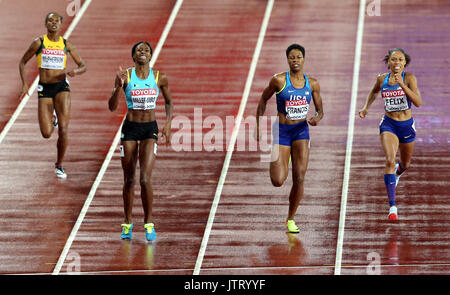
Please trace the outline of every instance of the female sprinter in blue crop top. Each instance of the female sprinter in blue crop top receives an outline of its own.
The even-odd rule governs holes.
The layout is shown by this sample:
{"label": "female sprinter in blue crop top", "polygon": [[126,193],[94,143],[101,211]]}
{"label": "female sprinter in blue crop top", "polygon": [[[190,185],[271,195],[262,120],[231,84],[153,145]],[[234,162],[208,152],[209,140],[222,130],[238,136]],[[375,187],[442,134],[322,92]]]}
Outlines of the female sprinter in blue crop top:
{"label": "female sprinter in blue crop top", "polygon": [[[303,194],[304,186],[304,179],[308,164],[309,156],[309,130],[308,123],[315,127],[323,117],[322,100],[320,94],[320,87],[317,80],[303,73],[303,68],[305,57],[305,49],[301,45],[293,44],[286,49],[286,54],[289,67],[289,71],[274,75],[268,85],[264,90],[260,99],[257,110],[257,140],[259,141],[260,135],[259,120],[264,114],[268,100],[276,93],[278,119],[273,128],[274,142],[272,155],[279,154],[270,164],[270,176],[272,184],[277,187],[281,186],[287,178],[289,161],[292,158],[293,185],[289,197],[289,208],[286,223],[289,232],[298,233],[299,229],[295,222],[294,217]],[[316,112],[314,118],[306,119],[311,99],[314,103]]]}
{"label": "female sprinter in blue crop top", "polygon": [[[414,121],[411,112],[411,103],[418,107],[422,104],[422,100],[420,92],[417,85],[416,77],[412,74],[404,71],[405,67],[410,63],[410,57],[400,48],[394,48],[388,52],[384,59],[390,72],[378,76],[376,81],[366,100],[364,107],[359,112],[360,118],[365,118],[369,108],[380,92],[385,106],[385,113],[380,123],[380,133],[381,143],[386,157],[384,175],[384,180],[388,196],[390,208],[388,216],[389,220],[398,220],[398,214],[395,199],[395,190],[399,179],[403,172],[409,167],[414,149],[414,142],[416,134]],[[396,164],[396,156],[398,149],[400,152],[400,162]]]}
{"label": "female sprinter in blue crop top", "polygon": [[144,225],[147,241],[153,241],[157,237],[152,219],[153,193],[151,183],[151,175],[157,151],[158,128],[155,116],[156,101],[161,90],[165,101],[166,117],[166,123],[162,131],[162,136],[166,138],[166,142],[170,143],[170,132],[173,109],[171,96],[166,75],[150,68],[150,61],[152,57],[152,48],[148,42],[142,41],[135,44],[132,49],[132,56],[135,66],[129,69],[119,71],[116,76],[115,87],[109,102],[109,108],[112,112],[117,109],[122,88],[125,94],[128,111],[122,127],[121,144],[122,167],[124,172],[124,180],[123,193],[125,220],[122,226],[121,239],[131,239],[133,230],[132,213],[134,194],[135,173],[138,157],[140,165],[140,175],[141,195],[144,211]]}

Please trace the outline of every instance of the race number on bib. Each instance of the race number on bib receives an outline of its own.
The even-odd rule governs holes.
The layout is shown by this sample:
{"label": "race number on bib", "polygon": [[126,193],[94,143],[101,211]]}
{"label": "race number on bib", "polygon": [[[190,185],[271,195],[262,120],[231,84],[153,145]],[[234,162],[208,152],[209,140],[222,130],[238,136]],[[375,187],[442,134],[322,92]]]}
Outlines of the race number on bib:
{"label": "race number on bib", "polygon": [[42,62],[41,63],[41,68],[50,69],[64,69],[65,60],[66,56],[64,50],[56,49],[50,49],[44,48],[43,50],[42,48],[41,58]]}
{"label": "race number on bib", "polygon": [[309,104],[305,98],[304,99],[294,100],[285,101],[286,113],[287,113],[286,117],[291,120],[294,120],[305,119],[307,115],[309,108]]}
{"label": "race number on bib", "polygon": [[144,110],[155,109],[156,107],[156,103],[157,95],[158,93],[156,89],[134,89],[132,90],[131,91],[131,98],[133,106],[133,109],[138,110]]}
{"label": "race number on bib", "polygon": [[394,112],[401,111],[409,109],[407,98],[403,89],[397,89],[399,90],[383,91],[382,93],[382,97],[385,103],[385,110],[388,112]]}

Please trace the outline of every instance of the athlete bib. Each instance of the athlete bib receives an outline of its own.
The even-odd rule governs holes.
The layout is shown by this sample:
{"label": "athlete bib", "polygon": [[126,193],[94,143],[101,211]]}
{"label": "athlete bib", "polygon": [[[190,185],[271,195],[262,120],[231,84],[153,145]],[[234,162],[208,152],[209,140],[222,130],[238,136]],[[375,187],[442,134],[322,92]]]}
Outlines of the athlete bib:
{"label": "athlete bib", "polygon": [[146,110],[155,109],[156,107],[156,102],[158,94],[158,93],[157,89],[133,89],[130,91],[131,95],[132,109],[137,110]]}
{"label": "athlete bib", "polygon": [[128,77],[127,82],[127,86],[125,90],[125,95],[128,109],[139,110],[151,110],[156,108],[156,103],[159,93],[159,89],[157,83],[159,75],[158,71],[155,78],[154,74],[152,69],[150,69],[147,79],[139,79],[136,75],[135,68],[131,68],[131,76],[127,70]]}
{"label": "athlete bib", "polygon": [[397,87],[399,88],[397,90],[383,91],[382,93],[382,97],[384,101],[385,105],[385,110],[388,112],[392,112],[403,111],[409,109],[410,107],[408,104],[408,100],[404,91],[401,87]]}
{"label": "athlete bib", "polygon": [[294,100],[287,100],[285,101],[286,117],[287,118],[291,120],[297,120],[304,119],[308,116],[307,115],[309,108],[309,104],[306,98],[306,97],[301,98],[303,97],[292,98],[293,94],[290,98]]}
{"label": "athlete bib", "polygon": [[42,48],[41,63],[41,68],[50,69],[64,69],[66,55],[64,50],[54,49],[48,49],[44,48],[43,50]]}

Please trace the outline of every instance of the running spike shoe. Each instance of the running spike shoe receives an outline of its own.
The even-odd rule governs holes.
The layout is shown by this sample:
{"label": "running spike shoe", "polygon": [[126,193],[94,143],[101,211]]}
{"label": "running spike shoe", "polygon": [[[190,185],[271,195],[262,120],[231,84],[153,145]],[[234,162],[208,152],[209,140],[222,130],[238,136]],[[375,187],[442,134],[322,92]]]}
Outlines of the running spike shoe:
{"label": "running spike shoe", "polygon": [[286,225],[288,229],[289,232],[294,233],[299,233],[299,229],[294,220],[287,220]]}
{"label": "running spike shoe", "polygon": [[395,206],[391,206],[389,212],[388,218],[389,220],[393,220],[394,221],[398,219],[397,207]]}
{"label": "running spike shoe", "polygon": [[62,166],[55,166],[55,167],[54,171],[57,177],[59,178],[66,179],[67,177],[67,173],[66,175],[65,171]]}
{"label": "running spike shoe", "polygon": [[129,224],[121,224],[122,228],[121,238],[124,239],[132,239],[132,235],[133,223]]}
{"label": "running spike shoe", "polygon": [[145,232],[146,237],[147,241],[153,241],[155,240],[157,235],[156,234],[155,230],[154,225],[153,223],[146,223],[148,224],[144,224]]}

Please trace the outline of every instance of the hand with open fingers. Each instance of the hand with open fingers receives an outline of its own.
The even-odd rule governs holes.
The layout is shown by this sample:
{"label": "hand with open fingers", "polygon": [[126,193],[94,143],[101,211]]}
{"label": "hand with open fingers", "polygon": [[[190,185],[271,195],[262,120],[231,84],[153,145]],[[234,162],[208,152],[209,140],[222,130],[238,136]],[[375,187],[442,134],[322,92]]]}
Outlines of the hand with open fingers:
{"label": "hand with open fingers", "polygon": [[121,65],[119,68],[119,70],[116,74],[116,75],[119,80],[121,84],[120,83],[121,88],[124,84],[127,78],[127,71],[122,69]]}

